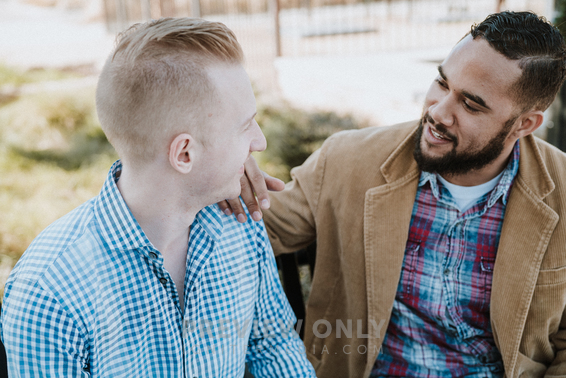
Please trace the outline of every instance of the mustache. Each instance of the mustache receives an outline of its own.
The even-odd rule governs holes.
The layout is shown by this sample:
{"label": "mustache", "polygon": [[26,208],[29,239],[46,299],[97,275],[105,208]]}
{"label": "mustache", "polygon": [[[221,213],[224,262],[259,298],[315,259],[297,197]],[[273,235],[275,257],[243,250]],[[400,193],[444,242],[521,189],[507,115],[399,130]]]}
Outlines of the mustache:
{"label": "mustache", "polygon": [[422,121],[422,123],[428,123],[433,126],[436,131],[440,133],[444,137],[454,142],[457,141],[457,137],[449,132],[447,127],[444,125],[440,123],[438,123],[432,118],[428,112],[423,116]]}

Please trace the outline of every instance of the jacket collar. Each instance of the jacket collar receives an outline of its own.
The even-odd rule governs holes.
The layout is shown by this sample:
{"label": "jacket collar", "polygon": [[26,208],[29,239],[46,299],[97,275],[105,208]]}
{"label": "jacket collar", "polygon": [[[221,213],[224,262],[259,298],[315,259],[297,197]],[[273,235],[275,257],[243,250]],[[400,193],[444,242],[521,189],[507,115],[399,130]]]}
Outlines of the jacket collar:
{"label": "jacket collar", "polygon": [[[555,185],[544,163],[540,150],[537,145],[534,136],[530,135],[519,140],[520,146],[519,171],[518,175],[527,187],[533,192],[536,197],[542,199],[549,195],[555,189]],[[413,157],[414,141],[415,135],[418,125],[416,120],[414,129],[393,152],[381,166],[380,171],[387,182],[390,183],[407,176],[413,173],[418,167]]]}
{"label": "jacket collar", "polygon": [[383,176],[388,183],[396,181],[408,175],[413,174],[415,170],[419,170],[417,164],[413,157],[414,141],[415,135],[418,125],[418,121],[416,121],[414,129],[411,132],[393,152],[381,166],[380,169]]}

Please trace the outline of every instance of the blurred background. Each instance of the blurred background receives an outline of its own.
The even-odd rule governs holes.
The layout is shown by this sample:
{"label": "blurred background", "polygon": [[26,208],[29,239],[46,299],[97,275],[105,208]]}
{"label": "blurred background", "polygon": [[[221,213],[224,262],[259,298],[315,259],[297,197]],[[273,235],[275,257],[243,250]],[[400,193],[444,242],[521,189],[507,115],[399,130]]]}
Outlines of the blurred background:
{"label": "blurred background", "polygon": [[[257,94],[259,122],[268,140],[268,150],[257,157],[265,171],[285,180],[289,179],[289,169],[299,164],[330,135],[339,130],[384,125],[419,118],[426,90],[436,75],[436,67],[472,24],[499,10],[530,10],[557,21],[562,15],[562,1],[548,0],[119,0],[0,0],[0,285],[2,289],[10,270],[35,236],[50,223],[97,194],[116,155],[100,129],[95,112],[94,93],[98,73],[112,47],[116,33],[137,22],[168,16],[196,16],[223,22],[235,32],[245,51],[247,69]],[[564,127],[560,127],[563,114],[559,99],[551,110],[539,135],[564,148]]]}

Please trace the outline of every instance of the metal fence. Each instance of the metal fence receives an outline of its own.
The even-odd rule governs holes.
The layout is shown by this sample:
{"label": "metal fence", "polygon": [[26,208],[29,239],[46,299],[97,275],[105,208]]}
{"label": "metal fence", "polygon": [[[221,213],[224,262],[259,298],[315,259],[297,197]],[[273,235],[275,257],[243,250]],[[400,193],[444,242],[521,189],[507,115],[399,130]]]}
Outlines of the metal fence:
{"label": "metal fence", "polygon": [[136,22],[167,16],[194,16],[223,22],[235,32],[245,52],[248,68],[252,68],[257,81],[273,81],[273,61],[278,55],[287,57],[324,54],[341,55],[364,54],[385,51],[450,46],[468,31],[471,24],[500,9],[531,10],[539,14],[549,15],[554,3],[550,0],[324,0],[104,0],[107,26],[110,31],[117,32]]}

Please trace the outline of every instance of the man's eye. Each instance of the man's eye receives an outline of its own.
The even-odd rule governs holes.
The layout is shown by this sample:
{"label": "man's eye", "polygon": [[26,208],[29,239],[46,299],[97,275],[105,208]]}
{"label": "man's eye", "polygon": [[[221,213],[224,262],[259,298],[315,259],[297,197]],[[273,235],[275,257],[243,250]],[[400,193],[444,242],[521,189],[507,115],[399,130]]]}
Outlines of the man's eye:
{"label": "man's eye", "polygon": [[439,79],[436,79],[436,82],[442,87],[448,89],[448,88],[447,84],[443,81]]}
{"label": "man's eye", "polygon": [[479,112],[479,110],[472,107],[465,101],[463,101],[464,107],[469,111],[473,113]]}

